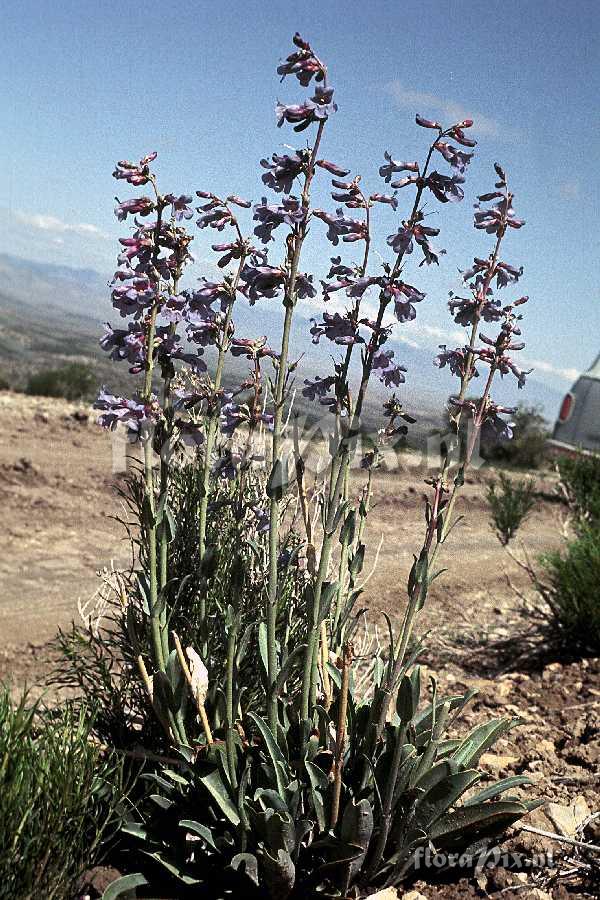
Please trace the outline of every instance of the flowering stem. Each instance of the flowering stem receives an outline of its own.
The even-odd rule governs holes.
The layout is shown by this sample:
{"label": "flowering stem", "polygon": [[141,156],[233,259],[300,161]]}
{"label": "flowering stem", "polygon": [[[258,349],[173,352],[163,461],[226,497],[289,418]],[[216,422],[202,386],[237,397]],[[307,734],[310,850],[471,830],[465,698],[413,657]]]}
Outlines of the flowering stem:
{"label": "flowering stem", "polygon": [[[229,333],[239,280],[248,254],[243,250],[231,287],[231,294],[226,310],[221,343],[219,347],[215,374],[213,383],[214,405],[210,412],[206,430],[203,462],[200,475],[200,498],[198,516],[198,549],[200,574],[206,550],[206,538],[211,462],[219,421],[219,407],[218,394],[221,388],[225,361],[229,345]],[[201,655],[204,659],[207,654],[206,601],[206,586],[199,575],[201,586],[199,604],[201,644]],[[243,239],[236,223],[234,223],[241,241]]]}
{"label": "flowering stem", "polygon": [[[495,361],[491,364],[483,395],[479,402],[473,422],[473,428],[468,442],[465,458],[455,479],[448,502],[442,512],[440,505],[441,493],[446,490],[445,481],[449,465],[449,453],[445,458],[439,475],[435,481],[435,493],[425,538],[420,558],[426,560],[426,568],[423,577],[428,581],[440,549],[446,538],[452,523],[452,516],[457,497],[464,480],[464,474],[470,463],[485,416],[491,388],[497,365]],[[475,345],[483,308],[495,272],[500,250],[506,227],[506,212],[499,228],[495,247],[485,276],[477,294],[478,301],[475,311],[458,400],[459,404],[463,402],[473,375],[473,364],[475,357]],[[398,682],[420,604],[422,581],[418,578],[410,592],[401,631],[402,637],[389,681],[386,701],[381,708],[377,731],[379,735],[385,721],[392,691]],[[459,405],[454,425],[458,434],[462,414],[462,406]],[[437,533],[437,540],[430,554],[433,538]],[[443,518],[440,531],[438,527],[440,514]]]}
{"label": "flowering stem", "polygon": [[[308,230],[308,215],[311,183],[315,172],[315,163],[326,120],[320,120],[315,140],[307,167],[301,201],[305,215],[292,234],[288,251],[289,267],[284,299],[285,314],[275,388],[272,445],[272,465],[276,465],[281,458],[283,411],[288,371],[289,340],[296,298],[296,281],[302,246]],[[276,639],[278,576],[278,552],[280,501],[275,494],[270,500],[269,519],[269,554],[267,608],[267,708],[269,724],[273,733],[277,734],[277,697],[275,688],[277,673],[277,646]]]}

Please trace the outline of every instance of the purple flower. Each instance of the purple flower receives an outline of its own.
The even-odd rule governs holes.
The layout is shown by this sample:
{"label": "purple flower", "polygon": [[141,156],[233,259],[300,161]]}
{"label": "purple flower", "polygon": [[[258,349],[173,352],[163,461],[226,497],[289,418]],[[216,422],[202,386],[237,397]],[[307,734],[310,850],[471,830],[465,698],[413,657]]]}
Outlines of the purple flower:
{"label": "purple flower", "polygon": [[280,206],[268,204],[266,198],[262,198],[262,203],[254,206],[254,220],[261,223],[255,227],[254,232],[264,244],[274,239],[272,233],[280,224],[286,224],[292,227],[305,219],[306,211],[297,198],[293,196],[285,197]]}
{"label": "purple flower", "polygon": [[333,100],[334,89],[317,86],[313,97],[301,104],[289,105],[288,106],[278,103],[276,107],[277,123],[279,128],[285,121],[295,125],[294,129],[297,133],[304,130],[313,122],[326,120],[333,112],[337,111],[337,105]]}
{"label": "purple flower", "polygon": [[468,153],[459,150],[445,141],[440,140],[435,143],[435,149],[439,151],[450,166],[463,175],[470,162],[474,153]]}
{"label": "purple flower", "polygon": [[358,343],[364,343],[363,339],[359,336],[356,323],[347,317],[336,313],[332,314],[324,311],[323,316],[323,321],[318,324],[316,320],[312,319],[313,327],[309,330],[313,337],[313,343],[318,344],[321,336],[325,335],[326,338],[339,345],[352,345]]}
{"label": "purple flower", "polygon": [[109,394],[103,387],[94,404],[94,408],[102,411],[97,421],[103,427],[114,431],[120,422],[127,427],[129,440],[135,441],[139,438],[141,431],[149,425],[154,425],[157,420],[157,398],[153,395],[149,403],[144,402],[139,396],[129,399]]}
{"label": "purple flower", "polygon": [[475,147],[477,143],[474,139],[468,138],[465,135],[462,129],[472,126],[474,120],[468,119],[455,126],[450,133],[450,135],[455,141],[464,146],[471,147]]}
{"label": "purple flower", "polygon": [[404,223],[396,234],[388,236],[387,242],[396,254],[408,254],[412,253],[413,247],[413,238],[420,247],[424,256],[423,262],[428,264],[435,263],[437,264],[439,255],[446,252],[444,250],[438,251],[433,248],[428,239],[431,236],[435,236],[439,234],[439,229],[417,224],[410,229]]}
{"label": "purple flower", "polygon": [[100,340],[100,347],[109,353],[112,360],[126,360],[131,364],[130,372],[134,374],[138,373],[143,369],[145,361],[145,347],[146,341],[145,330],[136,323],[130,322],[127,329],[113,329],[109,323],[105,323],[106,331]]}
{"label": "purple flower", "polygon": [[387,161],[388,162],[379,168],[379,175],[384,178],[387,183],[389,183],[393,174],[397,172],[407,171],[419,174],[419,167],[417,162],[413,162],[397,161],[393,159],[388,151],[385,151],[384,156]]}
{"label": "purple flower", "polygon": [[368,235],[365,221],[350,218],[343,215],[343,211],[341,208],[337,210],[335,215],[319,209],[313,210],[313,216],[322,220],[328,225],[328,229],[327,236],[334,246],[338,245],[340,236],[344,242],[353,242],[366,239]]}
{"label": "purple flower", "polygon": [[302,395],[312,401],[318,398],[321,399],[327,395],[335,383],[335,376],[330,376],[324,377],[316,376],[314,380],[305,379],[304,384],[305,386],[302,391]]}
{"label": "purple flower", "polygon": [[[198,207],[196,210],[202,214],[197,221],[197,226],[202,229],[208,227],[221,231],[223,230],[225,226],[233,222],[233,216],[221,200],[213,195],[208,195],[208,202]],[[206,192],[197,191],[196,194],[202,198],[206,198]]]}
{"label": "purple flower", "polygon": [[161,316],[172,324],[175,324],[184,320],[185,316],[186,306],[188,302],[188,298],[186,294],[182,293],[177,295],[169,295],[161,306],[160,311]]}
{"label": "purple flower", "polygon": [[297,299],[302,300],[316,297],[317,292],[313,284],[313,275],[305,273],[298,273],[295,282],[295,288]]}
{"label": "purple flower", "polygon": [[237,357],[244,357],[250,360],[254,360],[269,357],[275,360],[279,358],[277,353],[266,345],[266,335],[263,338],[256,340],[240,338],[235,338],[231,340],[230,351],[232,356]]}
{"label": "purple flower", "polygon": [[387,204],[391,206],[396,211],[399,204],[395,195],[389,195],[378,193],[374,193],[368,198],[372,202],[377,202]]}
{"label": "purple flower", "polygon": [[279,293],[285,280],[285,273],[282,268],[265,265],[259,266],[254,266],[246,265],[242,271],[241,278],[243,283],[241,290],[248,298],[251,306],[261,297],[273,298]]}
{"label": "purple flower", "polygon": [[349,170],[344,169],[329,161],[324,159],[316,160],[316,165],[324,169],[339,178],[345,177],[349,174]]}
{"label": "purple flower", "polygon": [[436,121],[427,119],[416,113],[415,120],[416,124],[420,126],[425,128],[442,130],[442,126]]}
{"label": "purple flower", "polygon": [[205,277],[201,277],[200,279],[202,286],[198,289],[189,295],[189,306],[190,312],[198,312],[203,319],[212,312],[211,308],[214,303],[218,301],[222,312],[226,311],[232,298],[231,292],[228,284],[224,282],[215,283],[207,281]]}
{"label": "purple flower", "polygon": [[282,81],[288,75],[295,75],[302,86],[308,86],[314,76],[316,82],[323,82],[327,69],[314,53],[309,43],[303,40],[297,31],[292,39],[298,49],[288,56],[284,63],[280,64],[276,72],[282,76]]}
{"label": "purple flower", "polygon": [[111,297],[113,305],[120,313],[122,317],[133,315],[137,317],[141,315],[145,309],[152,305],[156,297],[155,285],[145,276],[138,276],[133,269],[119,269],[115,274],[115,281],[112,288]]}
{"label": "purple flower", "polygon": [[464,198],[464,192],[460,185],[464,183],[465,178],[461,175],[446,176],[434,171],[426,179],[425,184],[432,192],[440,202],[461,202]]}
{"label": "purple flower", "polygon": [[393,350],[383,350],[375,354],[373,358],[373,370],[380,370],[379,378],[388,387],[392,385],[398,386],[405,381],[404,373],[408,370],[403,366],[394,365],[392,360],[395,354]]}
{"label": "purple flower", "polygon": [[523,266],[517,268],[505,262],[498,262],[496,266],[495,273],[497,286],[499,289],[513,283],[516,283],[523,274]]}
{"label": "purple flower", "polygon": [[341,256],[330,258],[331,266],[327,278],[331,278],[335,276],[350,276],[354,274],[354,270],[351,268],[341,263]]}
{"label": "purple flower", "polygon": [[187,195],[181,195],[177,198],[172,194],[167,194],[164,198],[166,202],[170,203],[172,207],[172,213],[176,221],[188,220],[193,217],[193,210],[190,205],[192,202],[192,197]]}
{"label": "purple flower", "polygon": [[136,214],[143,216],[147,216],[153,212],[155,208],[154,202],[149,197],[141,197],[139,198],[133,198],[125,201],[119,202],[114,211],[116,216],[119,221],[124,221],[127,217],[127,215]]}
{"label": "purple flower", "polygon": [[[468,348],[457,348],[453,350],[448,350],[445,344],[439,345],[441,352],[434,360],[434,365],[441,369],[448,365],[452,374],[459,377],[463,377],[466,373],[466,364],[468,352]],[[478,377],[479,373],[473,366],[471,375]]]}
{"label": "purple flower", "polygon": [[483,230],[490,234],[498,234],[504,223],[508,226],[517,229],[521,228],[525,223],[525,221],[516,217],[512,204],[510,194],[506,197],[502,196],[500,200],[490,208],[486,209],[481,209],[477,203],[476,207],[476,211],[474,215],[474,226],[476,229]]}
{"label": "purple flower", "polygon": [[113,173],[113,178],[125,180],[129,183],[135,186],[145,185],[150,179],[150,175],[149,164],[157,157],[157,153],[153,152],[145,156],[136,164],[125,160],[117,162],[116,167]]}
{"label": "purple flower", "polygon": [[207,371],[207,365],[200,355],[204,352],[203,348],[199,347],[196,353],[188,353],[183,350],[183,348],[177,348],[170,353],[171,358],[184,363],[190,367],[194,373],[202,373]]}
{"label": "purple flower", "polygon": [[383,290],[386,296],[394,301],[394,310],[396,317],[400,323],[414,320],[416,316],[416,310],[413,304],[419,302],[425,299],[425,294],[417,289],[413,286],[397,279],[392,281],[388,279],[384,282]]}
{"label": "purple flower", "polygon": [[[513,430],[515,423],[501,418],[494,410],[493,404],[490,408],[482,425],[482,436],[484,439],[505,442],[512,439],[514,434]],[[515,412],[514,408],[513,410],[506,410],[506,412]]]}
{"label": "purple flower", "polygon": [[294,181],[305,169],[307,161],[307,154],[305,150],[300,150],[290,155],[281,155],[273,154],[271,164],[265,159],[261,159],[261,165],[268,171],[263,174],[262,179],[263,183],[275,191],[290,195]]}

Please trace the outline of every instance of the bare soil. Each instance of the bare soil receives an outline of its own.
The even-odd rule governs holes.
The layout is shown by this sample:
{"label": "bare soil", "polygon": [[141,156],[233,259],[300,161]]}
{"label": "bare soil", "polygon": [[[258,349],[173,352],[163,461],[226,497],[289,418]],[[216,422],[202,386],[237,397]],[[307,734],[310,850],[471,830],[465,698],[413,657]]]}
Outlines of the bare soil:
{"label": "bare soil", "polygon": [[[561,656],[517,593],[532,595],[526,576],[504,551],[490,528],[484,489],[493,472],[483,468],[467,480],[458,511],[467,517],[450,537],[441,563],[447,570],[433,585],[420,627],[431,631],[425,663],[446,692],[476,686],[481,693],[465,715],[468,725],[503,714],[520,715],[525,722],[483,759],[488,771],[496,776],[526,773],[536,782],[531,794],[558,805],[533,812],[527,824],[555,833],[567,830],[565,816],[574,815],[571,838],[600,845],[600,818],[593,817],[600,809],[600,661]],[[123,527],[112,517],[122,512],[116,488],[110,437],[95,426],[91,410],[59,401],[31,398],[0,392],[0,500],[3,517],[3,537],[0,555],[0,678],[18,686],[42,681],[50,660],[48,645],[58,628],[80,618],[80,609],[99,587],[98,569],[128,566],[131,551]],[[407,456],[403,471],[377,474],[367,537],[370,554],[364,567],[368,578],[362,600],[372,623],[381,623],[382,611],[397,622],[403,611],[406,577],[423,532],[424,469],[415,466],[415,457]],[[485,897],[556,899],[599,895],[598,853],[518,830],[504,846],[529,858],[535,853],[552,851],[556,868],[520,871],[494,867],[476,875],[447,877],[432,870],[411,888],[426,898]],[[532,558],[561,544],[563,508],[551,500],[554,476],[551,472],[535,476],[541,497],[519,536]],[[379,565],[370,575],[378,545]]]}

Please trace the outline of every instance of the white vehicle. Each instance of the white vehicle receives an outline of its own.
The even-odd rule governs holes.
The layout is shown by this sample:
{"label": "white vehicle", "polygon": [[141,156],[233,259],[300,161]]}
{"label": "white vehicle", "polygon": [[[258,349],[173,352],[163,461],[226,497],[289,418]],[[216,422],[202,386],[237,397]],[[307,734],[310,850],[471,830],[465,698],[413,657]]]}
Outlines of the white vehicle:
{"label": "white vehicle", "polygon": [[563,399],[553,433],[552,438],[549,442],[550,449],[558,453],[589,452],[600,452],[600,355],[588,370],[581,375]]}

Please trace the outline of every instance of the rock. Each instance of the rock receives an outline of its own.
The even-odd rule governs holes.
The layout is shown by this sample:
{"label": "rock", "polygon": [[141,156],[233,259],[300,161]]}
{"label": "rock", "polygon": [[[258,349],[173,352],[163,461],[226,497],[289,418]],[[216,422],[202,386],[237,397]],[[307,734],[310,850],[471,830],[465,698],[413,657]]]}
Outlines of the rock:
{"label": "rock", "polygon": [[480,761],[482,765],[486,766],[496,771],[502,770],[514,765],[519,762],[519,757],[507,755],[503,755],[488,753],[484,753],[481,757]]}
{"label": "rock", "polygon": [[[414,890],[407,893],[402,894],[402,900],[427,900],[427,897],[421,893],[417,890]],[[387,898],[384,899],[387,900]]]}
{"label": "rock", "polygon": [[548,803],[546,807],[546,813],[560,834],[569,837],[574,838],[577,834],[583,823],[590,815],[590,809],[584,797],[579,795],[570,806],[567,806],[556,803]]}
{"label": "rock", "polygon": [[[368,896],[365,900],[398,900],[398,894],[396,889],[390,887]],[[403,895],[404,899],[409,895]]]}

